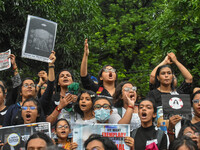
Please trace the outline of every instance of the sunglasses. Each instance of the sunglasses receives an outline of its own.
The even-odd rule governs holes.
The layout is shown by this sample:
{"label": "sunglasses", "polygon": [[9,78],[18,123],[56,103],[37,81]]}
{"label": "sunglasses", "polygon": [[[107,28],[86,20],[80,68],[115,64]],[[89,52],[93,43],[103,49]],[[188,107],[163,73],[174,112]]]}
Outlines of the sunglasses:
{"label": "sunglasses", "polygon": [[108,104],[106,104],[102,105],[98,104],[94,106],[94,109],[101,109],[103,106],[104,109],[108,109],[112,107]]}
{"label": "sunglasses", "polygon": [[60,129],[64,127],[66,129],[70,127],[67,125],[62,125],[64,126],[60,125],[56,127],[59,129]]}
{"label": "sunglasses", "polygon": [[31,110],[35,110],[37,108],[34,106],[22,106],[22,108],[21,106],[22,110],[27,110],[29,108]]}
{"label": "sunglasses", "polygon": [[126,87],[125,86],[124,91],[129,92],[131,90],[136,91],[137,89],[137,87],[133,86],[132,88],[128,87]]}
{"label": "sunglasses", "polygon": [[116,69],[112,68],[107,69],[109,68],[104,68],[106,69],[102,69],[106,72],[110,72],[115,73],[116,71]]}

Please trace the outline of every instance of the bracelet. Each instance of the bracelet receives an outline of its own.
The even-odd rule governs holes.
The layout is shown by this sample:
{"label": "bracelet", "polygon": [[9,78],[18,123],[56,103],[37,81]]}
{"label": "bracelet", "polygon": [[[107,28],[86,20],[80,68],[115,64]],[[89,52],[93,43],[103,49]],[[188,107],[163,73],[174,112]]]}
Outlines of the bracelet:
{"label": "bracelet", "polygon": [[48,66],[48,68],[55,68],[55,65],[50,65],[52,66]]}
{"label": "bracelet", "polygon": [[37,87],[41,88],[41,86],[37,84]]}
{"label": "bracelet", "polygon": [[18,69],[17,66],[15,69],[13,66],[13,69],[14,71]]}
{"label": "bracelet", "polygon": [[129,105],[128,107],[133,109],[134,111],[134,107]]}
{"label": "bracelet", "polygon": [[172,131],[167,130],[167,133],[171,135],[175,135],[175,133],[176,132]]}
{"label": "bracelet", "polygon": [[55,109],[60,113],[62,109],[61,109],[57,106]]}

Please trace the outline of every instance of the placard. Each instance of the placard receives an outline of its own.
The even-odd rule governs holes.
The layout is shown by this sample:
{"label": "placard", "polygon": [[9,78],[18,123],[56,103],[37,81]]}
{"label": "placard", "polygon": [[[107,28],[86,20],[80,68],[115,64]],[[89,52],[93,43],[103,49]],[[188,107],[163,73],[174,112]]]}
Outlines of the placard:
{"label": "placard", "polygon": [[170,118],[171,116],[175,115],[179,115],[184,119],[190,119],[192,118],[191,109],[191,105],[190,98],[189,94],[182,94],[176,95],[166,94],[162,94],[161,96],[163,107],[163,113],[164,113],[163,117],[165,120]]}
{"label": "placard", "polygon": [[130,125],[128,124],[95,124],[91,125],[87,124],[75,124],[73,128],[73,142],[75,142],[79,145],[78,146],[77,150],[84,150],[83,145],[85,141],[86,141],[91,134],[99,134],[105,137],[108,137],[117,145],[118,149],[119,150],[130,150],[130,147],[126,145],[124,141],[124,137],[129,136],[130,136]]}
{"label": "placard", "polygon": [[38,132],[42,132],[50,136],[51,138],[51,127],[49,122],[41,122],[39,123],[27,124],[19,125],[4,127],[0,128],[0,137],[1,143],[4,143],[3,150],[11,149],[14,150],[24,150],[25,148],[25,144],[28,139],[30,136],[31,135]]}
{"label": "placard", "polygon": [[28,15],[27,23],[26,28],[23,45],[22,52],[22,57],[35,60],[46,62],[50,62],[49,57],[51,53],[52,50],[54,50],[55,41],[57,28],[57,23],[39,17]]}
{"label": "placard", "polygon": [[0,71],[2,71],[10,68],[11,66],[11,61],[12,60],[8,59],[8,57],[11,53],[11,50],[8,50],[5,52],[0,53]]}

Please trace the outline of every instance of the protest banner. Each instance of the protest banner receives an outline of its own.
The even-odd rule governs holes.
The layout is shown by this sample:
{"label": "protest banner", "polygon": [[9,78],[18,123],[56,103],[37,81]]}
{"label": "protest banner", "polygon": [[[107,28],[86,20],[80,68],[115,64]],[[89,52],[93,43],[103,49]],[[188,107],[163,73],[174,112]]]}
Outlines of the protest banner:
{"label": "protest banner", "polygon": [[88,138],[91,134],[99,134],[105,137],[109,137],[117,146],[119,150],[130,150],[130,147],[126,145],[124,141],[124,137],[129,136],[130,136],[130,125],[126,124],[92,124],[94,125],[86,124],[75,124],[73,128],[73,141],[77,143],[78,145],[78,146],[77,150],[84,150],[83,145],[84,143]]}
{"label": "protest banner", "polygon": [[8,57],[11,53],[11,50],[8,50],[5,52],[0,53],[0,71],[2,71],[10,68],[11,66],[11,61],[12,60],[8,59]]}
{"label": "protest banner", "polygon": [[51,53],[52,50],[54,50],[55,41],[57,28],[57,23],[39,17],[28,15],[27,23],[26,28],[23,45],[22,52],[22,57],[35,60],[46,62],[50,62],[49,57]]}
{"label": "protest banner", "polygon": [[51,130],[50,123],[48,122],[42,122],[38,123],[28,124],[19,125],[4,127],[0,128],[0,137],[1,143],[3,143],[5,144],[2,149],[5,150],[9,149],[16,150],[24,150],[25,148],[25,144],[28,139],[30,136],[31,135],[38,132],[42,132],[50,136],[51,136]]}
{"label": "protest banner", "polygon": [[161,96],[163,107],[163,117],[165,120],[170,118],[171,116],[175,115],[179,115],[184,119],[190,119],[192,118],[191,109],[190,97],[189,94],[182,94],[176,95],[166,94],[162,94]]}

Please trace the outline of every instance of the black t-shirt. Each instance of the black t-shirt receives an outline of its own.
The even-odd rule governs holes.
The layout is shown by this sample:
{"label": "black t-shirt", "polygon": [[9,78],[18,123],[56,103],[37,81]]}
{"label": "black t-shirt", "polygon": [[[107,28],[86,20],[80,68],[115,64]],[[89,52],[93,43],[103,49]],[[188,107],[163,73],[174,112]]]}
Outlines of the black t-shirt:
{"label": "black t-shirt", "polygon": [[7,111],[8,107],[5,107],[4,109],[0,111],[0,125],[3,125],[4,118]]}
{"label": "black t-shirt", "polygon": [[[147,141],[156,140],[157,140],[157,132],[159,131],[155,130],[155,126],[152,125],[152,126],[145,128],[142,127],[142,126],[138,128],[134,139],[135,141],[134,146],[135,144],[135,150],[145,150]],[[167,149],[167,138],[166,134],[163,134],[162,139],[160,145],[161,146],[157,148],[160,150],[164,150]]]}
{"label": "black t-shirt", "polygon": [[[97,92],[99,89],[99,87],[104,87],[97,84],[96,85],[92,79],[91,79],[89,75],[88,75],[84,77],[81,77],[81,81],[84,88],[84,89],[94,91],[92,92]],[[112,97],[108,91],[104,88],[103,89],[99,95],[104,95],[108,97],[108,98],[111,97]]]}

